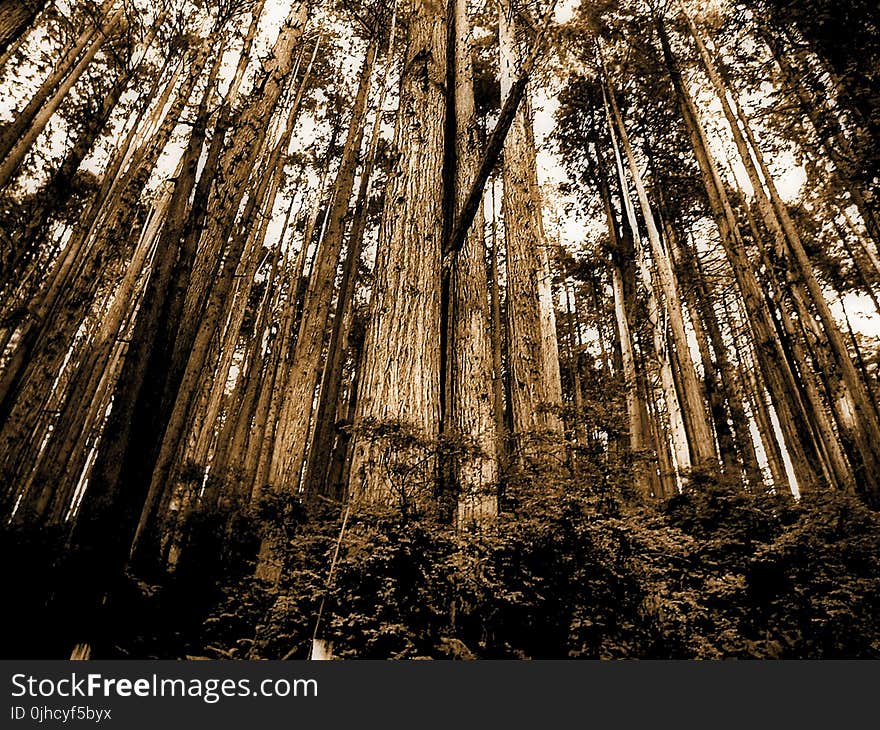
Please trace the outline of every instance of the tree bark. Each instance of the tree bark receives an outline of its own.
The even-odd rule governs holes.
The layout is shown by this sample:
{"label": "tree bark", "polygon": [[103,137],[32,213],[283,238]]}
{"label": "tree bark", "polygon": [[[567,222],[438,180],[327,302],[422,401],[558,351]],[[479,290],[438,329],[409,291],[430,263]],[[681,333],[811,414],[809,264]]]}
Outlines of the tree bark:
{"label": "tree bark", "polygon": [[47,0],[0,0],[0,55],[5,54],[8,48],[19,40],[28,30],[45,5]]}
{"label": "tree bark", "polygon": [[386,196],[362,367],[349,483],[352,499],[396,505],[406,513],[414,505],[425,504],[434,490],[436,465],[432,450],[439,434],[440,402],[440,272],[444,227],[444,185],[443,181],[446,60],[446,11],[425,0],[415,0],[409,20],[409,38],[400,88],[400,107],[395,138],[398,155],[397,165]]}
{"label": "tree bark", "polygon": [[[536,170],[534,145],[526,107],[520,104],[505,140],[503,170],[504,193],[503,198],[507,270],[507,319],[513,437],[521,456],[535,456],[545,450],[538,446],[537,440],[550,439],[557,445],[562,434],[562,421],[554,410],[560,407],[558,351],[553,357],[546,298],[541,302],[541,284],[547,275],[541,250],[545,245]],[[519,59],[513,9],[509,2],[500,2],[499,9],[500,73],[502,98],[512,93]]]}
{"label": "tree bark", "polygon": [[[498,450],[493,394],[484,239],[484,220],[481,209],[475,217],[461,250],[454,261],[450,281],[449,318],[445,377],[448,384],[447,412],[444,417],[447,430],[462,440],[461,449],[454,457],[455,484],[458,496],[456,522],[461,526],[473,525],[491,518],[497,513]],[[454,147],[456,209],[462,208],[479,170],[481,143],[474,102],[472,50],[472,31],[465,0],[454,0],[450,5],[453,12],[451,37],[455,40],[449,54],[454,58],[449,71],[454,85]]]}

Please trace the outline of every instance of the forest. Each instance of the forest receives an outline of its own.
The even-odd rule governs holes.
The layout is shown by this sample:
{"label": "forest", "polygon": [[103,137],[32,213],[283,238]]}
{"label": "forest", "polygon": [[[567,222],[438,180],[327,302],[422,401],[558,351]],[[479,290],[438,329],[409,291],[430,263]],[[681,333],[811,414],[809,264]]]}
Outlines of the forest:
{"label": "forest", "polygon": [[8,628],[3,658],[136,659],[798,659],[880,658],[880,5],[866,0],[0,0],[0,551]]}

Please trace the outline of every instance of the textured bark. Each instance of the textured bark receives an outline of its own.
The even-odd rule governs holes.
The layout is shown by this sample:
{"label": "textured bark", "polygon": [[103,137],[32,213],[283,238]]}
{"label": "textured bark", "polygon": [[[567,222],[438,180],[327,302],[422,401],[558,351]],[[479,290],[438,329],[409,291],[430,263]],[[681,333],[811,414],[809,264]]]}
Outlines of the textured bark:
{"label": "textured bark", "polygon": [[15,43],[25,34],[45,5],[47,0],[0,0],[0,55],[5,54],[8,48]]}
{"label": "textured bark", "polygon": [[[562,437],[562,421],[554,410],[560,406],[558,352],[555,359],[551,350],[546,298],[542,306],[541,295],[542,279],[547,276],[541,250],[545,243],[536,174],[534,144],[527,109],[520,104],[505,140],[503,172],[504,187],[503,210],[505,229],[507,272],[507,326],[513,435],[521,447],[542,434],[555,441]],[[501,90],[503,98],[512,93],[519,59],[513,10],[509,3],[502,1],[499,5],[499,29]]]}
{"label": "textured bark", "polygon": [[446,59],[446,13],[425,0],[415,0],[409,20],[409,36],[400,89],[400,106],[395,137],[399,160],[389,183],[381,230],[370,315],[364,351],[349,482],[352,498],[397,505],[406,510],[414,503],[424,503],[433,491],[436,471],[430,448],[439,435],[440,403],[440,268],[444,228],[443,183]]}
{"label": "textured bark", "polygon": [[[494,411],[485,256],[482,209],[475,216],[461,250],[455,258],[450,280],[449,323],[446,359],[448,391],[447,412],[444,417],[447,429],[464,440],[462,451],[454,459],[455,485],[458,492],[457,522],[461,525],[477,523],[493,516],[497,511],[497,438]],[[479,169],[481,145],[474,104],[472,50],[472,32],[465,0],[455,0],[451,5],[454,44],[449,54],[454,58],[450,70],[454,86],[455,191],[456,209],[463,207]]]}

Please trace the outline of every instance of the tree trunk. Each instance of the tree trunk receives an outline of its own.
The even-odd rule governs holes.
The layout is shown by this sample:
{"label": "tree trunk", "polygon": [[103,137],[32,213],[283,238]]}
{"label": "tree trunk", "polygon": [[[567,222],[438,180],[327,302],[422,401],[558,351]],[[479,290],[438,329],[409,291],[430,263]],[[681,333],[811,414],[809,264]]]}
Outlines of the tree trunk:
{"label": "tree trunk", "polygon": [[[245,255],[246,237],[238,235],[230,237],[241,201],[247,190],[246,184],[265,145],[269,122],[294,65],[294,55],[307,19],[307,4],[296,2],[282,27],[269,60],[265,64],[241,113],[234,140],[220,156],[217,178],[218,183],[209,201],[209,209],[217,212],[202,234],[200,246],[204,251],[215,251],[219,267],[197,322],[198,326],[191,339],[188,333],[179,332],[175,340],[170,377],[165,389],[167,427],[159,430],[161,446],[152,471],[152,477],[141,520],[142,526],[152,510],[161,491],[168,484],[194,406],[212,342],[226,320],[237,273],[246,271],[250,263]],[[257,203],[257,196],[251,196],[248,205],[252,210]],[[253,215],[246,210],[242,217]]]}
{"label": "tree trunk", "polygon": [[349,483],[352,498],[396,505],[407,513],[413,504],[424,504],[433,492],[436,462],[431,453],[439,433],[440,405],[440,269],[444,228],[443,183],[446,60],[446,13],[424,0],[415,0],[409,22],[409,40],[400,89],[400,107],[395,138],[399,157],[386,196],[363,360]]}
{"label": "tree trunk", "polygon": [[504,319],[502,315],[499,279],[495,183],[493,178],[491,189],[490,257],[488,273],[491,320],[490,332],[492,351],[492,379],[497,449],[497,461],[500,475],[504,471],[507,460],[507,449],[505,409],[505,386],[503,352]]}
{"label": "tree trunk", "polygon": [[[450,282],[449,317],[445,378],[448,385],[447,413],[443,416],[448,432],[463,440],[461,452],[454,457],[454,477],[458,494],[456,522],[461,526],[482,522],[497,514],[498,449],[493,396],[483,221],[482,209],[476,215],[461,250],[454,261]],[[465,0],[453,0],[450,5],[453,18],[450,74],[454,85],[453,119],[455,175],[454,190],[456,211],[464,206],[481,161],[481,143],[474,105],[472,50],[473,37]]]}
{"label": "tree trunk", "polygon": [[284,390],[285,394],[275,438],[270,484],[275,491],[295,493],[299,490],[301,473],[307,452],[315,395],[322,371],[321,367],[337,269],[342,249],[346,218],[353,189],[357,160],[363,137],[369,89],[378,48],[378,38],[369,43],[361,70],[359,86],[354,100],[352,114],[332,195],[325,229],[315,254],[311,274],[305,295],[291,367]]}
{"label": "tree trunk", "polygon": [[715,357],[715,361],[720,377],[720,384],[732,425],[736,447],[741,459],[745,476],[751,486],[758,487],[762,481],[749,422],[744,410],[744,398],[736,373],[728,355],[727,347],[722,334],[714,305],[714,291],[702,268],[698,255],[693,248],[683,243],[681,251],[685,268],[691,271],[696,287],[694,301],[695,315],[700,317],[704,325]]}
{"label": "tree trunk", "polygon": [[[545,245],[539,192],[537,185],[534,144],[526,106],[520,103],[505,140],[503,171],[504,188],[503,211],[505,230],[507,273],[507,312],[508,346],[513,434],[520,456],[531,457],[549,451],[538,444],[538,440],[551,439],[557,446],[562,435],[562,422],[555,410],[560,404],[558,352],[554,361],[550,340],[548,302],[541,299],[542,283],[547,275],[541,250]],[[499,4],[499,30],[501,93],[503,98],[512,92],[519,57],[513,7],[505,1]]]}
{"label": "tree trunk", "polygon": [[0,55],[4,54],[11,45],[15,43],[25,34],[45,5],[47,0],[0,0]]}
{"label": "tree trunk", "polygon": [[612,90],[607,87],[607,96],[613,118],[616,125],[640,203],[661,291],[663,295],[674,347],[680,366],[682,409],[687,432],[691,463],[695,468],[712,470],[717,468],[718,462],[711,427],[708,420],[699,382],[691,356],[683,320],[677,282],[668,254],[661,239],[634,154],[621,118]]}

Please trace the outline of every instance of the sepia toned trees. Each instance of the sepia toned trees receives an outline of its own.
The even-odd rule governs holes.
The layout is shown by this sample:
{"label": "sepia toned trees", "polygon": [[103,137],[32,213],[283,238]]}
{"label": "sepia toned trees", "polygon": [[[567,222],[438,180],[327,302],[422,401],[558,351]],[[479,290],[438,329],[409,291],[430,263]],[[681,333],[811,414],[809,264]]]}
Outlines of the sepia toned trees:
{"label": "sepia toned trees", "polygon": [[[210,522],[218,556],[247,535],[251,578],[277,588],[289,577],[303,514],[330,508],[337,517],[383,509],[477,535],[525,508],[521,485],[589,484],[634,509],[650,509],[713,480],[747,495],[854,494],[872,510],[880,506],[880,420],[877,334],[855,310],[880,310],[876,94],[871,71],[856,71],[857,39],[829,46],[823,2],[728,1],[709,9],[692,2],[587,2],[564,8],[542,2],[244,0],[52,3],[0,2],[0,87],[9,92],[0,133],[0,468],[4,525],[62,533],[70,579],[49,601],[65,616],[57,650],[84,658],[112,653],[114,607],[130,581],[162,581],[209,544],[200,529]],[[852,0],[866,54],[875,54],[876,12]]]}

